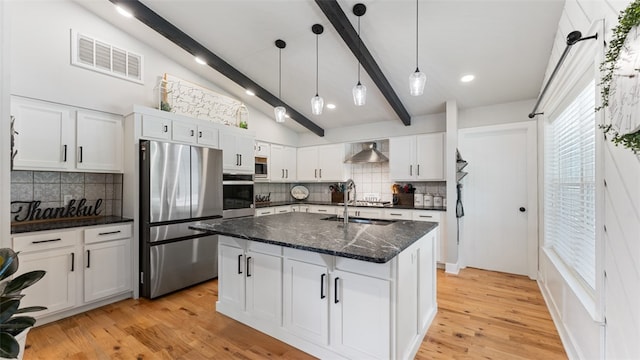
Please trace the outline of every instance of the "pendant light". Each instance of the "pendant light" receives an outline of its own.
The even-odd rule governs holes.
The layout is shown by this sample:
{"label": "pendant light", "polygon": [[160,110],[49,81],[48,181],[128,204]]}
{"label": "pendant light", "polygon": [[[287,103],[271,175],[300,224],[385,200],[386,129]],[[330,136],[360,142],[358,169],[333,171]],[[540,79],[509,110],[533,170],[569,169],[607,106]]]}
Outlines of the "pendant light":
{"label": "pendant light", "polygon": [[418,0],[416,0],[416,70],[409,76],[409,80],[410,94],[413,96],[419,96],[423,94],[426,81],[426,75],[418,69],[418,63],[418,13]]}
{"label": "pendant light", "polygon": [[323,110],[324,102],[323,98],[318,95],[318,72],[319,74],[318,67],[318,39],[320,34],[322,34],[324,29],[322,25],[318,24],[314,24],[312,27],[312,31],[316,36],[316,92],[315,96],[311,100],[312,115],[321,115]]}
{"label": "pendant light", "polygon": [[366,13],[366,7],[363,3],[359,3],[353,6],[353,12],[358,18],[358,81],[352,90],[354,103],[357,106],[363,106],[366,102],[366,86],[361,84],[360,77],[360,66],[361,68],[360,59],[361,40],[360,33],[360,17]]}
{"label": "pendant light", "polygon": [[[286,42],[280,39],[275,41],[275,45],[279,50],[279,83],[278,100],[280,100],[281,94],[281,53],[282,49],[286,47]],[[274,108],[275,119],[277,123],[284,123],[285,121],[286,110],[284,106],[280,105]]]}

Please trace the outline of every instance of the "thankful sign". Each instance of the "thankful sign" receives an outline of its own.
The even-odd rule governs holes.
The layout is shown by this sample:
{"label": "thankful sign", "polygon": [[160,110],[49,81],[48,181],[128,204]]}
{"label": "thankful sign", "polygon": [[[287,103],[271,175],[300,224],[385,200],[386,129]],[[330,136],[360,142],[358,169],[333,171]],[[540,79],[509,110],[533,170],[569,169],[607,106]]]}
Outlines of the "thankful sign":
{"label": "thankful sign", "polygon": [[87,205],[87,199],[83,198],[78,201],[74,199],[70,200],[66,206],[49,208],[40,208],[41,201],[12,201],[10,205],[18,205],[10,212],[16,215],[12,218],[17,222],[66,218],[83,217],[98,216],[102,211],[101,207],[103,200],[101,199],[96,200],[95,205]]}

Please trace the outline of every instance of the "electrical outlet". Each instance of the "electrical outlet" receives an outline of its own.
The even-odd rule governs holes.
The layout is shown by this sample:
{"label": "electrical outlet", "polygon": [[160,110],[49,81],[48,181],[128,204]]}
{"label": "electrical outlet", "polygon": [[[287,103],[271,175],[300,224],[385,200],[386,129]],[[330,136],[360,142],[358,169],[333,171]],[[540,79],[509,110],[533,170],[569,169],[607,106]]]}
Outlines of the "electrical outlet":
{"label": "electrical outlet", "polygon": [[68,204],[73,198],[73,196],[71,195],[64,195],[63,200],[64,198],[64,205]]}

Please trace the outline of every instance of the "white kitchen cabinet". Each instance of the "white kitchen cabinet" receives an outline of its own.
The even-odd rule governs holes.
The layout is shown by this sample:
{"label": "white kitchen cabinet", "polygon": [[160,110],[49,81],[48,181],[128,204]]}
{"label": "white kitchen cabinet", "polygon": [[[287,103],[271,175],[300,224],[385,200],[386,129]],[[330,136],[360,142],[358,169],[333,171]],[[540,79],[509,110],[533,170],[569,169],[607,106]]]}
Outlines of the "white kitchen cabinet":
{"label": "white kitchen cabinet", "polygon": [[80,170],[87,171],[108,172],[112,171],[123,172],[123,118],[118,115],[88,111],[81,111],[77,111],[76,128],[76,144],[77,148],[76,161],[76,168]]}
{"label": "white kitchen cabinet", "polygon": [[305,204],[301,205],[293,205],[291,206],[292,212],[310,212],[310,206]]}
{"label": "white kitchen cabinet", "polygon": [[407,209],[391,209],[387,208],[383,210],[383,219],[396,220],[412,220],[413,218],[413,210]]}
{"label": "white kitchen cabinet", "polygon": [[278,206],[274,207],[274,214],[282,214],[292,212],[292,206],[290,205],[286,205],[282,206]]}
{"label": "white kitchen cabinet", "polygon": [[390,152],[389,163],[390,179],[400,181],[442,181],[445,179],[444,160],[444,133],[433,133],[413,136],[394,137],[389,139]]}
{"label": "white kitchen cabinet", "polygon": [[438,223],[438,227],[433,231],[435,238],[434,240],[435,244],[435,257],[437,262],[442,263],[446,262],[446,238],[447,234],[446,229],[446,212],[426,210],[413,210],[413,221],[426,221]]}
{"label": "white kitchen cabinet", "polygon": [[267,324],[281,325],[282,313],[282,261],[281,248],[277,246],[238,239],[219,235],[219,281],[218,308],[251,317]]}
{"label": "white kitchen cabinet", "polygon": [[141,136],[146,139],[172,140],[172,120],[159,116],[145,114],[142,116],[141,127]]}
{"label": "white kitchen cabinet", "polygon": [[84,269],[84,302],[90,302],[129,291],[131,287],[131,225],[122,225],[104,226],[85,230],[84,239],[85,264]]}
{"label": "white kitchen cabinet", "polygon": [[223,171],[231,173],[248,173],[253,174],[255,170],[254,165],[255,160],[254,153],[254,137],[238,133],[239,132],[229,129],[220,131],[219,138],[220,147],[223,151]]}
{"label": "white kitchen cabinet", "polygon": [[43,270],[47,273],[41,280],[23,291],[25,295],[21,303],[21,307],[38,306],[44,306],[48,309],[34,313],[35,318],[40,318],[52,314],[71,309],[78,305],[77,295],[82,272],[81,250],[79,246],[78,231],[73,230],[56,232],[50,231],[39,233],[23,235],[17,235],[13,237],[13,250],[20,253],[19,258],[20,264],[19,269],[15,276],[35,270]]}
{"label": "white kitchen cabinet", "polygon": [[312,181],[316,182],[329,181],[345,181],[345,166],[344,162],[345,152],[345,144],[334,144],[332,145],[315,146],[302,148],[297,149],[298,181]]}
{"label": "white kitchen cabinet", "polygon": [[314,343],[328,345],[329,335],[329,290],[328,269],[325,265],[311,263],[296,259],[286,258],[284,264],[284,299],[283,308],[285,309],[283,325],[285,329]]}
{"label": "white kitchen cabinet", "polygon": [[390,325],[391,307],[391,284],[389,280],[375,278],[370,276],[337,270],[331,274],[332,293],[330,303],[331,332],[330,339],[330,347],[347,358],[362,359],[366,358],[381,359],[389,359],[391,355],[390,349],[391,329]]}
{"label": "white kitchen cabinet", "polygon": [[257,217],[269,215],[273,215],[274,213],[274,207],[263,207],[261,208],[257,208],[255,211],[255,216]]}
{"label": "white kitchen cabinet", "polygon": [[296,181],[297,177],[297,165],[296,161],[297,155],[296,148],[280,145],[272,144],[270,148],[271,153],[270,157],[269,178],[270,182],[289,182]]}
{"label": "white kitchen cabinet", "polygon": [[327,205],[309,205],[308,208],[308,212],[311,213],[328,214],[333,215],[342,213],[342,208],[339,208],[335,206]]}
{"label": "white kitchen cabinet", "polygon": [[14,169],[23,170],[41,170],[123,172],[123,120],[121,116],[112,114],[78,109],[63,105],[13,96],[11,100],[11,112],[15,119],[15,147],[17,151],[14,163]]}
{"label": "white kitchen cabinet", "polygon": [[[354,208],[349,206],[348,210],[349,212],[349,216],[364,218],[371,219],[383,219],[383,214],[382,209],[375,208],[359,207]],[[344,211],[343,208],[338,208],[338,215],[343,216]]]}
{"label": "white kitchen cabinet", "polygon": [[177,142],[202,145],[207,147],[218,148],[219,146],[219,132],[217,128],[203,124],[199,124],[195,122],[185,121],[172,121],[172,139]]}
{"label": "white kitchen cabinet", "polygon": [[257,157],[264,157],[269,158],[270,156],[270,144],[268,143],[256,141],[255,145],[254,146],[254,155]]}

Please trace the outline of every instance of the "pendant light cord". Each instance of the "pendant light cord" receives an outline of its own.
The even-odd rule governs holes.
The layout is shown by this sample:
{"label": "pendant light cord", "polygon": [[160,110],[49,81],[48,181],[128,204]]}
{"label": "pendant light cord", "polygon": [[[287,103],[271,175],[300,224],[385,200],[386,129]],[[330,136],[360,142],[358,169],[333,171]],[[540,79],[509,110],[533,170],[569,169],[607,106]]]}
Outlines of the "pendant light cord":
{"label": "pendant light cord", "polygon": [[319,70],[319,66],[318,68],[319,59],[318,61],[319,56],[318,43],[318,39],[319,35],[317,33],[316,35],[316,96],[318,96],[318,90],[319,74],[318,76]]}
{"label": "pendant light cord", "polygon": [[279,52],[279,94],[278,98],[280,101],[281,95],[281,53],[282,49],[280,47]]}
{"label": "pendant light cord", "polygon": [[419,42],[418,39],[419,34],[418,29],[419,22],[418,19],[418,0],[416,0],[416,72],[419,72],[418,61],[418,52],[419,54],[418,47]]}
{"label": "pendant light cord", "polygon": [[358,16],[358,59],[358,85],[360,85],[360,71],[361,63],[360,65],[361,47],[360,26],[360,17],[362,16]]}

